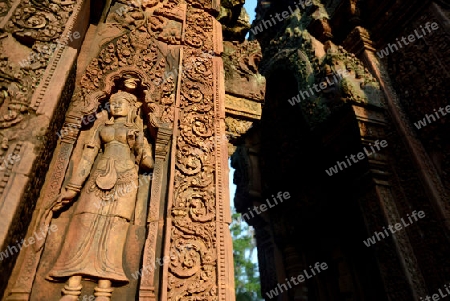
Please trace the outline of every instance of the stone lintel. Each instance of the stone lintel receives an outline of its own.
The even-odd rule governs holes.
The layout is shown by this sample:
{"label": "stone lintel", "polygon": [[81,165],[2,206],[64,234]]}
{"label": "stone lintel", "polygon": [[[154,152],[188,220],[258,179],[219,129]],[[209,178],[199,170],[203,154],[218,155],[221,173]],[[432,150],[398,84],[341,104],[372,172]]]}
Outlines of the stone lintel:
{"label": "stone lintel", "polygon": [[232,95],[227,93],[225,96],[225,110],[227,115],[232,115],[236,117],[244,117],[244,119],[260,120],[262,112],[261,103],[255,101],[244,97],[240,97]]}

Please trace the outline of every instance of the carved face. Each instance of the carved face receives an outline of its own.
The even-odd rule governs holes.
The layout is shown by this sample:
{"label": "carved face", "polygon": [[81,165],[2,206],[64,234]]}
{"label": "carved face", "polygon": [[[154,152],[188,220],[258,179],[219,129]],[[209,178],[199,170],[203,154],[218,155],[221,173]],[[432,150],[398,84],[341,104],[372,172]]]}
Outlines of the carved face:
{"label": "carved face", "polygon": [[130,108],[130,105],[128,101],[121,97],[112,97],[110,101],[111,113],[112,115],[116,117],[123,116],[127,116],[129,112]]}

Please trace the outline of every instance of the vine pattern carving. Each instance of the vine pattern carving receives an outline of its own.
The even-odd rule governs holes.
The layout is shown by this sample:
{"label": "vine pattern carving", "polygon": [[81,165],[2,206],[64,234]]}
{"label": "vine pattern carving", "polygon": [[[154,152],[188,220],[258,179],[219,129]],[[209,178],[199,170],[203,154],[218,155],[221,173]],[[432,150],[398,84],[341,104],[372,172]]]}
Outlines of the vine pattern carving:
{"label": "vine pattern carving", "polygon": [[214,142],[217,135],[217,99],[214,72],[216,70],[213,56],[206,57],[201,54],[214,48],[210,37],[213,30],[213,18],[203,10],[189,7],[187,17],[186,44],[184,48],[185,58],[183,62],[183,72],[181,80],[181,90],[179,123],[175,157],[174,196],[173,203],[169,210],[173,224],[170,241],[170,254],[184,254],[172,259],[169,266],[168,285],[168,300],[219,300],[219,281],[217,269],[219,259],[217,249],[222,247],[217,240],[220,230],[218,225],[217,207],[221,198],[216,194],[217,162],[220,158],[219,144]]}
{"label": "vine pattern carving", "polygon": [[[39,84],[51,58],[55,51],[57,42],[62,36],[63,30],[68,20],[75,8],[76,1],[70,1],[60,2],[52,1],[46,5],[37,1],[25,0],[20,3],[6,24],[4,33],[0,34],[0,43],[3,53],[7,53],[4,48],[3,42],[10,34],[20,43],[30,48],[30,52],[24,60],[18,63],[11,62],[7,56],[0,56],[0,128],[5,128],[13,126],[19,123],[27,116],[29,111],[33,111],[38,108],[31,106],[31,96]],[[12,8],[3,2],[0,5],[0,17],[5,7]]]}

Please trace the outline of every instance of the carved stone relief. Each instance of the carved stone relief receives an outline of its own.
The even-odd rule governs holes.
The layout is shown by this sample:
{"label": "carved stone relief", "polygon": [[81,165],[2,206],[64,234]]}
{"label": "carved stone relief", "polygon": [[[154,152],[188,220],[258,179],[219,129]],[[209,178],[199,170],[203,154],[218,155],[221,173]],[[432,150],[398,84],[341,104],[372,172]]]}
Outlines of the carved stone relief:
{"label": "carved stone relief", "polygon": [[[228,199],[227,185],[227,142],[225,138],[225,123],[224,90],[221,59],[217,56],[222,52],[220,26],[209,12],[218,10],[218,2],[197,2],[184,4],[177,1],[158,2],[146,1],[140,5],[122,0],[106,17],[106,24],[99,26],[97,41],[102,41],[100,47],[93,45],[98,52],[90,61],[75,90],[62,132],[61,143],[56,150],[52,167],[38,205],[30,231],[43,224],[59,224],[67,236],[48,237],[48,245],[34,253],[30,250],[23,252],[16,269],[21,280],[11,284],[10,297],[26,300],[39,300],[51,294],[51,300],[58,300],[58,290],[62,289],[64,298],[74,298],[87,291],[94,291],[97,298],[108,300],[136,295],[145,300],[177,300],[194,297],[210,300],[233,300],[233,281],[227,268],[232,260],[229,234],[230,213],[223,201]],[[77,169],[73,171],[69,159],[73,162],[90,156],[81,153],[84,143],[86,152],[92,148],[105,148],[100,156],[107,156],[110,142],[103,141],[108,134],[101,129],[113,126],[114,120],[101,120],[105,112],[123,104],[134,97],[141,103],[142,122],[136,121],[152,141],[156,141],[155,183],[162,185],[146,193],[152,202],[148,210],[148,231],[145,237],[133,237],[131,244],[124,244],[126,231],[118,239],[114,254],[119,254],[116,261],[111,261],[112,272],[120,276],[100,275],[96,272],[81,272],[99,281],[95,288],[74,273],[65,271],[68,265],[66,255],[75,249],[67,246],[77,243],[81,227],[74,226],[77,220],[87,192],[99,197],[106,197],[105,193],[115,181],[122,181],[122,174],[116,170],[126,162],[107,163],[100,173],[93,172],[84,185],[82,179],[77,182]],[[138,249],[144,247],[144,264],[178,251],[179,257],[171,257],[167,265],[161,267],[163,278],[157,273],[142,275],[141,288],[136,293],[137,283],[129,277],[139,260],[136,255],[129,265],[119,259],[122,245],[126,246],[123,255],[128,258],[131,247],[139,255]],[[47,208],[58,208],[68,200],[70,189],[76,191],[82,189],[77,205],[52,219]],[[71,270],[83,268],[83,262],[97,258],[88,252],[76,258],[80,259]],[[142,133],[125,135],[126,143],[142,144]],[[137,87],[133,93],[119,91],[132,79],[136,79]],[[98,117],[93,126],[82,125],[82,121],[92,115]],[[97,233],[111,233],[101,227],[88,232],[95,238]],[[60,281],[70,277],[64,286],[51,284],[47,278]],[[141,224],[131,222],[129,231],[141,231]],[[96,130],[100,137],[100,145],[89,136],[89,132],[96,136]],[[40,31],[30,34],[36,39],[44,39]],[[136,184],[137,174],[125,177]],[[171,151],[167,148],[171,135],[174,135]],[[103,166],[98,156],[94,169]],[[49,263],[54,261],[56,265],[49,274]],[[73,220],[67,229],[64,221],[69,218]],[[94,244],[88,250],[101,249],[99,244]],[[160,219],[157,223],[165,223],[164,227],[157,226],[154,219]],[[57,197],[61,187],[69,188]],[[63,185],[64,173],[70,182]],[[100,187],[100,191],[89,191],[94,186]],[[116,146],[111,146],[111,153],[117,153]],[[145,158],[142,152],[138,151],[135,156]],[[173,156],[169,162],[163,153]],[[128,196],[122,200],[133,200],[135,196]],[[117,28],[108,34],[108,28]],[[155,205],[168,212],[157,209]]]}

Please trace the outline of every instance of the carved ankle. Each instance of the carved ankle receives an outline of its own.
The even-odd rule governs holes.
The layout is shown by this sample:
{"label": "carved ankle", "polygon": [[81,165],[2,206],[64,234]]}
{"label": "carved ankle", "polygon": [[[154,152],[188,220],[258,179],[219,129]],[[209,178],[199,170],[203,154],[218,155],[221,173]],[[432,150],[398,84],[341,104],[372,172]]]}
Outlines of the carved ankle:
{"label": "carved ankle", "polygon": [[94,300],[99,301],[110,301],[111,299],[112,293],[114,289],[111,287],[104,288],[98,286],[94,288],[94,296],[97,298]]}
{"label": "carved ankle", "polygon": [[61,300],[62,301],[65,296],[70,297],[74,297],[72,298],[67,298],[63,300],[78,300],[78,298],[81,294],[82,285],[81,284],[77,286],[71,286],[68,284],[66,284],[62,290],[62,292],[64,296]]}

